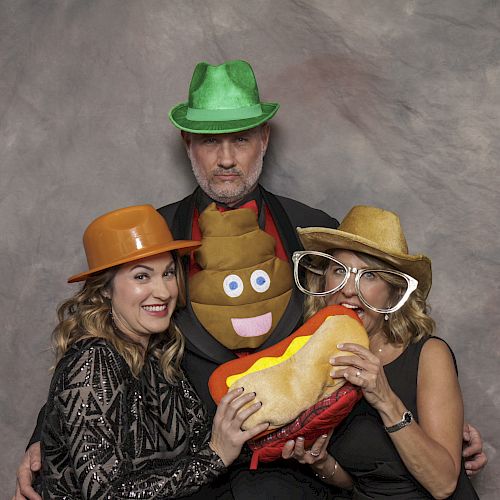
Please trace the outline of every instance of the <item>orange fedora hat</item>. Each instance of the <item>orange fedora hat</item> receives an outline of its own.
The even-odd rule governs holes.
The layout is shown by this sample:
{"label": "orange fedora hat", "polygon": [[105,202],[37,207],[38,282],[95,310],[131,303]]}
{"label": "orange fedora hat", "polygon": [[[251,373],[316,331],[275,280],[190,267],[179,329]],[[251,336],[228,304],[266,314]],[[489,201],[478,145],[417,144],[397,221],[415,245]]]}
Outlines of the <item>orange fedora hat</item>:
{"label": "orange fedora hat", "polygon": [[69,283],[82,281],[96,273],[115,266],[136,260],[174,250],[178,250],[181,255],[201,245],[200,241],[182,240],[174,240],[170,230],[164,218],[150,205],[140,205],[120,209],[104,214],[90,223],[83,235],[83,242],[88,264],[89,270],[72,276],[68,279]]}

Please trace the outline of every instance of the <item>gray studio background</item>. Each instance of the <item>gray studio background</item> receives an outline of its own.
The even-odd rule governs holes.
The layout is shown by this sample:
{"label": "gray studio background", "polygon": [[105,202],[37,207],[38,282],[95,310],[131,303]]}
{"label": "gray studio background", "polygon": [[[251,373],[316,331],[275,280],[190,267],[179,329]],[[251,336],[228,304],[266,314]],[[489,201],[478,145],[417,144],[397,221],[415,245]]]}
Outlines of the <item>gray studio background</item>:
{"label": "gray studio background", "polygon": [[252,62],[263,98],[282,103],[273,123],[271,145],[265,161],[264,185],[278,194],[291,196],[342,218],[353,204],[374,204],[400,213],[412,252],[422,251],[433,259],[434,285],[430,298],[440,335],[450,343],[458,358],[467,419],[481,429],[490,463],[474,482],[482,498],[496,499],[500,488],[499,303],[499,217],[500,7],[497,0],[383,0],[237,1],[231,0],[65,1],[0,0],[0,221],[2,346],[0,350],[1,458],[0,483],[1,499],[13,493],[15,471],[47,390],[52,356],[48,349],[57,304],[76,288],[64,283],[69,275],[85,269],[80,237],[87,223],[99,214],[122,206],[149,202],[158,207],[188,194],[194,184],[177,132],[167,119],[168,109],[185,98],[195,62],[202,60],[217,64],[227,59],[242,58]]}

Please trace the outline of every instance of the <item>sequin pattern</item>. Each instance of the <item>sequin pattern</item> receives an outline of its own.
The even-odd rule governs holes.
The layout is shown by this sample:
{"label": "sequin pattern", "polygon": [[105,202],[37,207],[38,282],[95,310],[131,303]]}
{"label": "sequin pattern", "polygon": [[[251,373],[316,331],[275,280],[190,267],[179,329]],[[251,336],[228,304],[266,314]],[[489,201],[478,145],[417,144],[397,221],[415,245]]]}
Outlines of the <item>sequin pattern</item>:
{"label": "sequin pattern", "polygon": [[210,426],[204,406],[188,381],[182,378],[176,386],[167,383],[155,358],[148,358],[139,378],[134,378],[123,358],[105,340],[93,339],[79,342],[69,350],[58,365],[51,383],[42,435],[44,497],[98,499],[116,498],[129,499],[171,498],[190,494],[223,472],[225,468],[221,460],[208,446]]}

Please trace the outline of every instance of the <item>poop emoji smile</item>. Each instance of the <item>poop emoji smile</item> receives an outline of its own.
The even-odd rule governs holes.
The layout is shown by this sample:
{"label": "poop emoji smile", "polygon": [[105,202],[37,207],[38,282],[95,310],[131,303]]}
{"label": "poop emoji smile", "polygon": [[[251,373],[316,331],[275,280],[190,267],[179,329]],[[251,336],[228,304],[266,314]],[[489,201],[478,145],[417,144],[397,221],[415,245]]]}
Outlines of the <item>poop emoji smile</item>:
{"label": "poop emoji smile", "polygon": [[259,316],[251,318],[231,318],[231,322],[236,333],[242,337],[250,337],[263,335],[269,332],[272,326],[272,313],[268,312]]}
{"label": "poop emoji smile", "polygon": [[223,212],[218,211],[214,204],[210,204],[199,217],[199,224],[202,235],[202,245],[195,253],[195,259],[202,270],[193,275],[189,280],[191,305],[199,321],[210,334],[229,349],[245,349],[259,347],[271,334],[284,312],[291,296],[292,282],[291,270],[289,264],[275,256],[275,239],[259,228],[256,213],[250,209],[244,208]]}

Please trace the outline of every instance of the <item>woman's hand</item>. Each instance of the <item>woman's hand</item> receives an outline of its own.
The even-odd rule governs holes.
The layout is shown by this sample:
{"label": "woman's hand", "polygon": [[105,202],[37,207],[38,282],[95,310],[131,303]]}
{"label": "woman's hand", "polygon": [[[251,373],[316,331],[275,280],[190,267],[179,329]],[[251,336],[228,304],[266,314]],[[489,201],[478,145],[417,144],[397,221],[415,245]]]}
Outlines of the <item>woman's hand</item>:
{"label": "woman's hand", "polygon": [[348,343],[338,345],[341,350],[355,354],[351,356],[337,356],[331,359],[330,363],[335,367],[330,374],[333,378],[344,378],[354,385],[361,387],[365,399],[377,410],[381,410],[392,403],[395,396],[387,380],[381,361],[369,350],[358,344]]}
{"label": "woman's hand", "polygon": [[15,494],[12,500],[41,500],[41,497],[35,491],[32,486],[33,481],[36,473],[40,471],[41,467],[41,453],[40,442],[34,442],[27,450],[17,470],[17,481]]}
{"label": "woman's hand", "polygon": [[305,450],[303,437],[299,437],[295,440],[289,440],[284,446],[282,450],[282,458],[287,459],[293,458],[302,464],[307,464],[312,466],[321,464],[328,458],[327,447],[332,431],[329,434],[325,434],[319,437],[313,444],[309,450]]}
{"label": "woman's hand", "polygon": [[346,489],[352,488],[353,482],[351,477],[328,452],[327,449],[333,430],[326,434],[320,436],[313,444],[309,450],[304,449],[304,440],[301,436],[295,440],[288,441],[283,448],[281,456],[285,459],[293,458],[302,464],[306,464],[310,465],[312,469],[321,479],[329,484],[333,484]]}
{"label": "woman's hand", "polygon": [[260,424],[246,431],[241,430],[242,423],[251,415],[260,409],[262,403],[256,402],[245,408],[241,409],[246,405],[252,401],[255,397],[255,393],[246,394],[242,395],[244,389],[238,388],[230,391],[222,398],[217,409],[213,422],[211,439],[209,444],[212,450],[217,453],[227,467],[239,456],[243,444],[268,428],[269,424],[265,423]]}
{"label": "woman's hand", "polygon": [[488,460],[483,448],[483,442],[480,434],[478,430],[470,424],[466,423],[465,422],[463,432],[463,446],[462,455],[465,460],[465,467],[467,475],[471,476],[476,474],[484,468]]}

